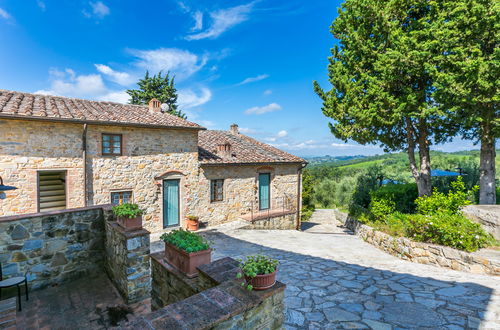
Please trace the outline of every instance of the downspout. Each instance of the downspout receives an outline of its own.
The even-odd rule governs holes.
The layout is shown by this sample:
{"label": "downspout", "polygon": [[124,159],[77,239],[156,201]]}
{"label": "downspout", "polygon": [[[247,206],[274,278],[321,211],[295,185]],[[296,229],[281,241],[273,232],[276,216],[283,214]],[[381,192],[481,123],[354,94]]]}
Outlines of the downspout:
{"label": "downspout", "polygon": [[307,166],[307,163],[302,163],[298,170],[297,175],[297,183],[298,181],[297,190],[297,215],[296,226],[296,230],[300,230],[301,218],[300,220],[301,212],[301,207],[302,179],[302,171],[305,166]]}
{"label": "downspout", "polygon": [[84,207],[88,206],[87,199],[87,146],[86,142],[87,136],[87,124],[83,124],[82,144],[82,148],[83,168],[83,180],[84,200]]}

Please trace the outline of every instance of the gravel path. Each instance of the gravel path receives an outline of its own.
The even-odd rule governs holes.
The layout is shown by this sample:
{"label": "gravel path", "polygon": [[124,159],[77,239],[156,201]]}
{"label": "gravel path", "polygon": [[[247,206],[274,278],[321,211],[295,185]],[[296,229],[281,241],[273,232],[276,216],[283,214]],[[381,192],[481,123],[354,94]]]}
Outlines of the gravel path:
{"label": "gravel path", "polygon": [[261,253],[280,259],[279,280],[287,284],[286,295],[286,329],[317,329],[347,328],[398,329],[462,329],[467,328],[500,329],[500,278],[491,276],[470,274],[401,260],[377,249],[341,227],[332,210],[317,210],[309,222],[303,224],[303,231],[260,231],[229,228],[219,228],[205,231],[204,235],[212,241],[215,248],[214,259],[226,256],[237,258],[251,254]]}

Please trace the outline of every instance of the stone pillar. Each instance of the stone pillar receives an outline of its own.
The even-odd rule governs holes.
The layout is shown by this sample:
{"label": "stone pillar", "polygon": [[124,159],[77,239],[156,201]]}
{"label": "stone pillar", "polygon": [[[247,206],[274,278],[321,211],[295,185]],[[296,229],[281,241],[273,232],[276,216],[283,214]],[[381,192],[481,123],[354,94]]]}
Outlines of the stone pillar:
{"label": "stone pillar", "polygon": [[105,269],[113,283],[127,303],[132,303],[140,301],[150,297],[151,289],[150,244],[150,232],[144,229],[132,231],[125,231],[116,222],[106,221],[106,258]]}

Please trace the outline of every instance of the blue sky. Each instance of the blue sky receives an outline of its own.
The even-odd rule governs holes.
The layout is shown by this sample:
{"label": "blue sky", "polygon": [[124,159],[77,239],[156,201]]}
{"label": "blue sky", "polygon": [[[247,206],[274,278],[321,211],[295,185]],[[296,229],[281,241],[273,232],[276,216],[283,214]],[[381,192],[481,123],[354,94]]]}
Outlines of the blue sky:
{"label": "blue sky", "polygon": [[[329,32],[329,27],[336,15],[340,1],[324,0],[252,1],[133,1],[105,0],[101,1],[11,0],[0,0],[0,88],[5,89],[120,102],[127,102],[126,89],[135,87],[135,82],[146,72],[169,71],[176,75],[180,107],[188,114],[188,118],[210,129],[228,129],[230,124],[237,123],[243,133],[301,156],[316,155],[380,154],[382,150],[375,146],[360,146],[353,142],[345,143],[332,137],[327,126],[328,120],[321,112],[321,102],[312,90],[312,81],[317,80],[327,89],[327,57],[335,41]],[[435,148],[449,151],[469,149],[471,144],[459,141]]]}

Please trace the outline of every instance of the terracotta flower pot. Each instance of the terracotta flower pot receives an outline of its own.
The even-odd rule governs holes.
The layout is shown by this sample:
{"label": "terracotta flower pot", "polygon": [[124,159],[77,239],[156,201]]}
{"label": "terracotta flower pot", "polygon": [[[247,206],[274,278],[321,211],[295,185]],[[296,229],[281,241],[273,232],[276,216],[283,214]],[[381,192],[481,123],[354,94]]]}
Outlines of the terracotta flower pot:
{"label": "terracotta flower pot", "polygon": [[187,230],[192,231],[197,231],[199,228],[199,219],[197,218],[186,218],[187,228]]}
{"label": "terracotta flower pot", "polygon": [[257,276],[252,278],[245,275],[245,279],[247,283],[248,284],[252,285],[254,291],[255,290],[265,290],[271,288],[276,282],[276,278],[277,268],[273,273],[260,275],[255,275]]}
{"label": "terracotta flower pot", "polygon": [[197,276],[198,272],[197,267],[211,262],[211,255],[212,249],[208,249],[200,251],[194,252],[189,253],[180,249],[169,243],[165,243],[165,258],[170,264],[190,278]]}
{"label": "terracotta flower pot", "polygon": [[134,218],[120,217],[117,218],[117,223],[127,231],[131,231],[135,230],[142,229],[142,216],[138,216]]}

